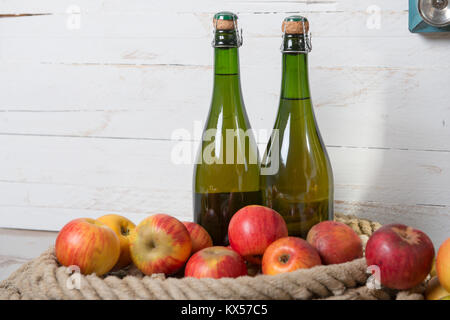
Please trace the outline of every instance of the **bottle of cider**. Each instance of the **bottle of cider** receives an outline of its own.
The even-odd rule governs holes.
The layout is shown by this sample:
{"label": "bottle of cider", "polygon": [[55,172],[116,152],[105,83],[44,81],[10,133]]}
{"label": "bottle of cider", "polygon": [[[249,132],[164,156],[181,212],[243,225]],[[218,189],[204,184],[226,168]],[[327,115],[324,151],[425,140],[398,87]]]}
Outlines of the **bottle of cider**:
{"label": "bottle of cider", "polygon": [[205,126],[194,170],[193,184],[194,212],[194,221],[204,227],[212,237],[214,245],[228,245],[228,224],[235,212],[245,206],[253,204],[261,204],[261,195],[259,187],[259,156],[256,142],[247,117],[242,95],[240,82],[238,49],[242,43],[242,36],[237,27],[238,16],[227,11],[215,14],[213,21],[214,27],[214,78],[213,93],[208,117]]}
{"label": "bottle of cider", "polygon": [[282,215],[287,223],[289,235],[305,238],[310,228],[321,221],[333,219],[333,177],[332,170],[326,150],[319,131],[312,106],[308,76],[308,54],[311,50],[311,45],[309,32],[309,24],[306,18],[299,16],[289,16],[283,22],[282,29],[283,33],[282,54],[282,76],[281,95],[273,132],[267,146],[261,165],[261,185],[263,204],[274,209]]}

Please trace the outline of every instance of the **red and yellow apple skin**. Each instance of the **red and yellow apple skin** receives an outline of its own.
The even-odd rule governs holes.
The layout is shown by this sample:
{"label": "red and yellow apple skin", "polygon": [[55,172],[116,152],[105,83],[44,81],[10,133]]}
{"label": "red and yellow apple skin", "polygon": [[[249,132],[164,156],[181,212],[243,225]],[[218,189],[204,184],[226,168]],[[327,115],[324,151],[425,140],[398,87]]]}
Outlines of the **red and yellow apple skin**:
{"label": "red and yellow apple skin", "polygon": [[441,284],[446,290],[450,292],[450,237],[443,242],[438,251],[436,259],[436,269],[439,280]]}
{"label": "red and yellow apple skin", "polygon": [[145,219],[131,232],[130,239],[130,251],[133,262],[140,271],[147,275],[158,273],[163,273],[167,275],[173,274],[183,267],[191,252],[192,247],[190,235],[184,224],[175,218],[165,214],[155,214]]}
{"label": "red and yellow apple skin", "polygon": [[55,245],[55,254],[57,259],[61,265],[66,266],[76,265],[80,268],[80,272],[85,275],[95,273],[99,276],[103,275],[110,271],[118,261],[120,253],[120,242],[113,230],[106,225],[96,220],[88,218],[80,218],[71,221],[62,228],[57,237]]}
{"label": "red and yellow apple skin", "polygon": [[115,232],[119,239],[120,243],[120,255],[118,261],[113,269],[118,270],[129,265],[132,262],[130,253],[129,238],[131,231],[135,228],[135,224],[131,221],[125,217],[115,214],[108,214],[110,215],[105,215],[97,219],[99,221],[105,224],[109,227]]}
{"label": "red and yellow apple skin", "polygon": [[393,289],[404,290],[409,289],[418,285],[425,279],[431,270],[434,254],[434,247],[429,237],[421,231],[405,225],[399,224],[390,224],[382,227],[372,234],[367,243],[365,252],[366,260],[368,266],[374,265],[380,267],[380,278],[382,284],[387,287]]}
{"label": "red and yellow apple skin", "polygon": [[192,222],[183,222],[183,223],[187,229],[190,235],[192,243],[192,249],[191,254],[193,254],[205,248],[213,246],[212,238],[209,234],[203,227],[196,223]]}
{"label": "red and yellow apple skin", "polygon": [[327,265],[332,264],[337,264],[346,262],[363,257],[363,246],[361,240],[355,231],[344,223],[333,221],[323,221],[313,226],[307,234],[307,242],[317,249],[323,264]]}
{"label": "red and yellow apple skin", "polygon": [[287,272],[291,272],[300,269],[307,269],[322,264],[320,257],[316,249],[303,239],[296,237],[285,237],[277,240],[270,244],[264,253],[262,260],[262,273],[268,275],[274,275]]}
{"label": "red and yellow apple skin", "polygon": [[247,275],[247,268],[244,260],[238,253],[231,249],[220,246],[216,246],[203,249],[194,254],[187,263],[185,269],[185,277],[206,278],[212,278],[216,279],[226,277],[236,278],[237,277]]}
{"label": "red and yellow apple skin", "polygon": [[264,206],[256,205],[251,205],[243,208],[236,212],[230,221],[228,231],[228,236],[231,247],[245,259],[253,263],[261,264],[261,259],[264,252],[269,245],[276,240],[288,236],[288,232],[286,224],[282,216],[274,210]]}

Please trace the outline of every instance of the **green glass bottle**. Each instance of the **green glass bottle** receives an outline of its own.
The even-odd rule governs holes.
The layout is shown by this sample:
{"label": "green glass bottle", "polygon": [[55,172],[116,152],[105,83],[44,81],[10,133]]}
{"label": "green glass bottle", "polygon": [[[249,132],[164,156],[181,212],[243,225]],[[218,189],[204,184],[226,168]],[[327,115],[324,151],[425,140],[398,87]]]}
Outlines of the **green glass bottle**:
{"label": "green glass bottle", "polygon": [[245,206],[253,204],[261,204],[261,195],[259,187],[259,156],[255,139],[246,113],[242,95],[240,82],[238,48],[242,44],[242,39],[237,27],[237,16],[229,12],[219,12],[214,17],[214,38],[213,42],[214,52],[214,82],[212,100],[194,170],[193,184],[194,212],[194,221],[204,227],[212,237],[214,245],[228,245],[227,231],[229,222],[234,213]]}
{"label": "green glass bottle", "polygon": [[308,20],[300,16],[290,16],[283,21],[282,64],[282,76],[281,95],[273,133],[268,143],[261,165],[261,185],[263,204],[274,209],[282,215],[287,223],[289,235],[305,238],[311,227],[321,221],[333,219],[333,175],[327,152],[319,131],[312,106],[309,85],[307,57],[311,49]]}

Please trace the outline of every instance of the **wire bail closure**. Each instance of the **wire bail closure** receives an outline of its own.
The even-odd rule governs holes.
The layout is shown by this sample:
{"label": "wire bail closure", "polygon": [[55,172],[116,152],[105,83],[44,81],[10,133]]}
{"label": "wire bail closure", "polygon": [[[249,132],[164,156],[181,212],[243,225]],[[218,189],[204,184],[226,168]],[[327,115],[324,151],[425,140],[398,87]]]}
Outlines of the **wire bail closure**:
{"label": "wire bail closure", "polygon": [[[236,32],[237,43],[228,43],[224,41],[221,40],[225,40],[221,38],[220,33],[224,33],[230,30],[217,30],[217,26],[219,19],[216,19],[214,26],[213,35],[212,46],[215,47],[220,47],[224,48],[233,47],[238,47],[242,46],[243,42],[243,38],[242,34],[243,34],[242,28],[238,30],[237,20],[233,19],[233,24],[234,26],[233,31]],[[219,34],[217,37],[215,34]]]}
{"label": "wire bail closure", "polygon": [[311,38],[312,36],[310,31],[306,32],[305,24],[302,24],[303,32],[302,34],[297,34],[301,36],[301,45],[299,46],[289,46],[293,44],[292,43],[288,43],[287,47],[285,42],[290,40],[286,40],[286,35],[287,22],[283,27],[283,33],[282,38],[283,40],[281,45],[280,50],[283,53],[308,53],[312,51],[312,47]]}

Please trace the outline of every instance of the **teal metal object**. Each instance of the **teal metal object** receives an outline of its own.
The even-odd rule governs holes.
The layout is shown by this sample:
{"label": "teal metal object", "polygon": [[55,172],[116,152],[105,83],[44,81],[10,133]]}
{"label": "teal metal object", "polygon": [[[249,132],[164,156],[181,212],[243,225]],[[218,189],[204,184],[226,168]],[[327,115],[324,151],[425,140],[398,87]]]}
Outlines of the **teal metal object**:
{"label": "teal metal object", "polygon": [[450,25],[442,27],[436,27],[429,24],[424,20],[419,11],[418,6],[420,0],[409,0],[409,28],[410,32],[415,33],[423,33],[446,32],[450,32]]}

